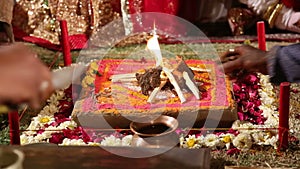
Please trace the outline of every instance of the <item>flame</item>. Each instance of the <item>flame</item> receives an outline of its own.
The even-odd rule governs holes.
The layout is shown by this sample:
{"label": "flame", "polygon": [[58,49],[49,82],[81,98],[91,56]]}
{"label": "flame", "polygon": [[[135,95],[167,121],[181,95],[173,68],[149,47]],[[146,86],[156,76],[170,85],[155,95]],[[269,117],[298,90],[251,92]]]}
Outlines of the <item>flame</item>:
{"label": "flame", "polygon": [[154,55],[156,62],[156,67],[161,66],[162,66],[163,62],[162,59],[162,55],[160,47],[158,40],[158,35],[156,33],[156,29],[155,24],[154,22],[153,36],[148,40],[147,44],[147,48],[152,54],[153,55]]}

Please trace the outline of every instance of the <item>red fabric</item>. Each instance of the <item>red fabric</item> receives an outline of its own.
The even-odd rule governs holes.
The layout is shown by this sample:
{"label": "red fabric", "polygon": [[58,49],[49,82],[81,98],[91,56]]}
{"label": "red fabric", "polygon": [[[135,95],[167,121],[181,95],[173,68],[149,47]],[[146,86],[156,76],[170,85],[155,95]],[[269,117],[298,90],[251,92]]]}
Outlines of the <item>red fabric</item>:
{"label": "red fabric", "polygon": [[111,4],[113,9],[113,11],[118,12],[120,15],[121,13],[121,7],[120,0],[111,0]]}
{"label": "red fabric", "polygon": [[143,0],[143,12],[164,12],[164,0]]}
{"label": "red fabric", "polygon": [[296,11],[300,11],[300,0],[281,0],[284,4],[286,7],[291,8],[292,8]]}
{"label": "red fabric", "polygon": [[191,22],[195,22],[197,19],[197,15],[199,12],[200,8],[200,4],[201,2],[196,0],[188,1],[184,0],[180,0],[180,10],[179,8],[178,16],[183,18]]}
{"label": "red fabric", "polygon": [[[142,20],[142,24],[138,23],[136,18],[132,16],[132,21],[134,29],[133,33],[134,32],[149,31],[148,27],[149,28],[153,28],[155,22],[155,24],[156,28],[160,31],[165,33],[166,34],[171,35],[175,35],[175,36],[184,34],[186,29],[185,26],[180,23],[180,19],[177,17],[169,17],[169,15],[160,15],[159,13],[169,14],[172,15],[177,16],[179,11],[179,4],[180,0],[142,0],[140,4],[136,3],[138,1],[134,0],[129,0],[129,11],[131,14],[135,14],[138,12],[154,12],[157,14],[140,14],[143,16],[141,22]],[[136,5],[141,5],[139,6]]]}
{"label": "red fabric", "polygon": [[[23,41],[35,44],[48,49],[60,51],[62,50],[62,47],[60,45],[54,44],[47,40],[40,38],[32,36],[31,36],[27,34],[21,30],[15,27],[13,27],[13,30],[15,38],[18,41]],[[83,34],[77,34],[75,35],[70,35],[69,38],[70,46],[71,50],[77,50],[82,49],[87,47],[88,38],[87,35]]]}
{"label": "red fabric", "polygon": [[165,0],[164,3],[164,12],[170,14],[174,15],[178,15],[179,10],[180,6],[180,0]]}
{"label": "red fabric", "polygon": [[129,6],[129,12],[130,14],[134,14],[138,12],[139,12],[139,10],[143,11],[143,0],[141,5],[140,3],[140,6],[136,6],[138,5],[134,2],[137,0],[128,0]]}
{"label": "red fabric", "polygon": [[[181,0],[141,0],[141,3],[139,4],[135,2],[138,0],[129,0],[129,13],[133,14],[140,10],[140,12],[159,12],[174,15],[178,15],[179,10],[180,6],[180,1],[183,1]],[[138,6],[139,5],[141,6]]]}
{"label": "red fabric", "polygon": [[179,0],[143,0],[143,6],[144,12],[160,12],[169,14],[176,15],[178,14],[179,6]]}

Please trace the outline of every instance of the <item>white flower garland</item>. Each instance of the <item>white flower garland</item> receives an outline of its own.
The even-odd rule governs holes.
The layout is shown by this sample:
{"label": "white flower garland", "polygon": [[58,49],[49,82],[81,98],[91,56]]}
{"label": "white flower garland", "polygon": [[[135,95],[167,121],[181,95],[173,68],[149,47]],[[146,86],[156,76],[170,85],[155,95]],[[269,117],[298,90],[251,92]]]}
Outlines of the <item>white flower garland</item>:
{"label": "white flower garland", "polygon": [[[22,132],[20,139],[21,145],[22,145],[45,142],[49,142],[49,139],[52,137],[51,134],[61,132],[61,130],[69,128],[69,129],[73,129],[78,126],[76,122],[72,120],[63,122],[60,125],[56,126],[51,126],[50,124],[54,122],[55,122],[54,115],[54,113],[58,112],[60,107],[59,106],[59,100],[64,99],[65,95],[63,90],[60,90],[51,95],[47,102],[48,103],[40,112],[37,116],[32,118],[31,124],[27,127],[26,131]],[[38,134],[39,130],[46,130],[40,133],[39,132]]]}
{"label": "white flower garland", "polygon": [[189,135],[187,137],[181,136],[180,141],[180,147],[185,148],[193,149],[195,148],[208,147],[213,149],[218,148],[224,148],[224,145],[228,149],[230,148],[230,144],[242,151],[246,151],[250,149],[254,145],[262,145],[266,146],[268,145],[272,146],[277,150],[277,145],[278,135],[277,130],[279,119],[279,114],[277,110],[277,104],[274,89],[272,85],[269,81],[269,76],[260,74],[258,74],[260,81],[260,85],[259,94],[261,98],[261,105],[259,106],[260,110],[263,110],[263,115],[266,119],[265,124],[263,125],[255,125],[251,123],[246,121],[242,121],[238,120],[233,123],[232,128],[240,133],[236,136],[230,133],[222,134],[218,136],[213,134],[209,134],[205,136],[201,136]]}
{"label": "white flower garland", "polygon": [[[60,90],[55,93],[47,100],[48,104],[44,107],[36,117],[33,117],[31,122],[27,129],[21,134],[20,139],[21,145],[32,144],[36,143],[49,142],[49,139],[53,136],[50,134],[56,133],[60,133],[64,129],[73,129],[77,127],[77,123],[72,119],[65,121],[61,123],[57,126],[51,126],[51,123],[55,122],[54,113],[58,112],[60,108],[59,105],[59,101],[65,98],[64,90]],[[123,137],[124,138],[119,138],[113,135],[109,135],[111,136],[105,137],[100,143],[94,142],[90,142],[86,143],[81,139],[74,139],[64,138],[63,142],[58,145],[63,146],[67,146],[71,145],[76,146],[115,146],[131,146],[132,135],[128,135]],[[38,134],[39,130],[45,130],[42,132]]]}

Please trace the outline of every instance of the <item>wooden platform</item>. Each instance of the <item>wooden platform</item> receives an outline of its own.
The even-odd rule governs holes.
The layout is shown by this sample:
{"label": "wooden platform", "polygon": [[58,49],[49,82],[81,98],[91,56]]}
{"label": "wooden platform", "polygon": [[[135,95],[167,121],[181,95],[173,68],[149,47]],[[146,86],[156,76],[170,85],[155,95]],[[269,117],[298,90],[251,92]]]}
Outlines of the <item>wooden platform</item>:
{"label": "wooden platform", "polygon": [[[134,168],[141,169],[197,169],[210,169],[210,149],[202,149],[194,150],[174,148],[166,152],[164,148],[157,148],[153,149],[147,148],[142,148],[112,147],[103,149],[99,147],[76,147],[38,146],[19,146],[15,147],[9,146],[0,146],[0,150],[2,148],[7,150],[16,149],[21,150],[25,155],[25,159],[23,165],[24,169],[49,169],[60,168],[81,169],[85,168],[92,169],[126,169],[126,168],[130,169]],[[160,155],[144,158],[131,158],[125,157],[136,155],[140,153],[145,153],[152,152],[157,153]],[[122,154],[124,157],[116,155],[115,154]],[[159,153],[164,152],[166,153]]]}

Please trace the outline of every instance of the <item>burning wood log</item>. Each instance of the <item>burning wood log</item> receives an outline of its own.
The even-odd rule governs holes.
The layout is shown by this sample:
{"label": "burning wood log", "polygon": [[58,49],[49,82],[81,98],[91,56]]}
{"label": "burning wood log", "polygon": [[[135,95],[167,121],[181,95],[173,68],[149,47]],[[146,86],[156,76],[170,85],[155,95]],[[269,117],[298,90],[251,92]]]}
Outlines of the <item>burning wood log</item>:
{"label": "burning wood log", "polygon": [[[164,60],[161,74],[165,73],[169,81],[174,88],[182,104],[183,103],[187,100],[186,99],[183,93],[183,89],[186,89],[187,91],[191,91],[196,98],[196,99],[200,99],[200,92],[195,82],[194,81],[194,75],[190,68],[188,67],[181,57],[179,57],[174,61],[176,62],[173,62],[169,60]],[[163,87],[167,83],[164,83],[158,87],[154,88],[154,89],[150,95],[152,97],[149,97],[147,101],[152,104],[155,98],[155,97],[158,93]]]}
{"label": "burning wood log", "polygon": [[185,89],[192,92],[196,98],[196,99],[200,99],[200,92],[196,84],[193,79],[194,75],[190,68],[186,64],[181,57],[176,59],[175,63],[167,60],[164,61],[163,65],[168,65],[168,66],[152,68],[136,73],[120,74],[111,76],[110,79],[114,82],[132,82],[137,81],[139,85],[143,94],[149,96],[147,102],[152,103],[155,99],[156,96],[163,87],[169,82],[176,92],[182,104],[187,100],[186,99],[183,93],[183,89]]}
{"label": "burning wood log", "polygon": [[136,73],[136,78],[138,82],[142,89],[142,93],[145,95],[149,95],[154,89],[160,86],[161,82],[161,71],[162,71],[161,67],[156,67],[158,68],[153,68],[147,69],[145,73],[143,74]]}
{"label": "burning wood log", "polygon": [[[157,37],[155,26],[154,29],[154,34],[152,38],[150,38],[147,44],[147,49],[154,55],[156,62],[156,67],[162,66],[162,71],[163,71],[173,86],[182,104],[183,103],[187,100],[186,99],[182,91],[183,87],[187,89],[193,93],[197,99],[200,99],[200,92],[193,79],[194,75],[190,68],[188,67],[181,57],[177,57],[176,62],[175,64],[171,63],[167,60],[163,60],[158,40],[158,35]],[[150,96],[148,100],[151,103],[154,99],[158,92],[162,89],[162,85],[158,86],[160,87],[155,87]],[[207,72],[209,70],[197,68],[196,70],[199,71],[203,71]]]}

